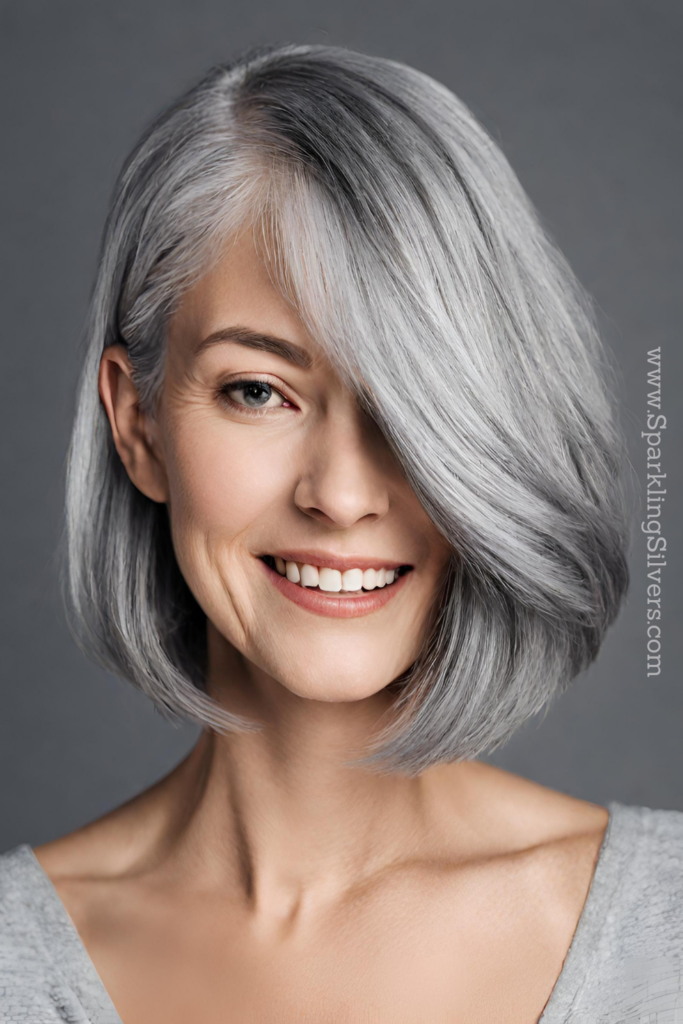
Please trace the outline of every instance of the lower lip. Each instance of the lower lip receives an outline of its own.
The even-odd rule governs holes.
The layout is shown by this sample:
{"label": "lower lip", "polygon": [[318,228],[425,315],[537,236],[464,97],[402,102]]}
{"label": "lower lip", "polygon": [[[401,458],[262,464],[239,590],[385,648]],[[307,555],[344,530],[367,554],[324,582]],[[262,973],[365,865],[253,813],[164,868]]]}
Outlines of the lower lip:
{"label": "lower lip", "polygon": [[412,571],[407,572],[389,585],[366,593],[359,592],[358,596],[350,596],[340,597],[303,587],[290,581],[259,559],[261,565],[276,588],[287,598],[306,610],[319,615],[331,617],[351,618],[366,615],[383,608],[404,587]]}

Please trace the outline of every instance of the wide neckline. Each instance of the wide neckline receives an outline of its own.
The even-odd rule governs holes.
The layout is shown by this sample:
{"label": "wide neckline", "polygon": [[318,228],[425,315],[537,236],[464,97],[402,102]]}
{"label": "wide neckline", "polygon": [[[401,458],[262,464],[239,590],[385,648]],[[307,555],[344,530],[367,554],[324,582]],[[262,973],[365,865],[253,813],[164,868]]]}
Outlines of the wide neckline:
{"label": "wide neckline", "polygon": [[[596,946],[621,872],[615,871],[621,851],[617,836],[626,807],[612,800],[606,806],[609,815],[588,892],[561,970],[537,1024],[564,1024],[567,1012],[575,1002],[584,980],[586,954]],[[43,868],[30,844],[26,843],[17,849],[25,852],[27,865],[31,867],[43,890],[44,907],[48,912],[41,923],[43,942],[72,989],[77,995],[88,1018],[103,1024],[124,1024],[117,1011],[67,909],[49,876]]]}

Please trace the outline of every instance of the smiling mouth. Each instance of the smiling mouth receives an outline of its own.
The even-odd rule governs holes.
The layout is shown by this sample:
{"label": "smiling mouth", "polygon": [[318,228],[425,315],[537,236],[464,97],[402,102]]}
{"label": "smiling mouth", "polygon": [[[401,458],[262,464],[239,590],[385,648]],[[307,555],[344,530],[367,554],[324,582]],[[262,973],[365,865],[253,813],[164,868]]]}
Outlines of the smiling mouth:
{"label": "smiling mouth", "polygon": [[293,584],[305,590],[338,597],[356,597],[369,594],[374,591],[393,587],[401,577],[412,571],[413,567],[407,564],[388,569],[382,567],[375,569],[350,568],[343,571],[294,561],[286,561],[278,556],[264,555],[259,558],[273,570]]}

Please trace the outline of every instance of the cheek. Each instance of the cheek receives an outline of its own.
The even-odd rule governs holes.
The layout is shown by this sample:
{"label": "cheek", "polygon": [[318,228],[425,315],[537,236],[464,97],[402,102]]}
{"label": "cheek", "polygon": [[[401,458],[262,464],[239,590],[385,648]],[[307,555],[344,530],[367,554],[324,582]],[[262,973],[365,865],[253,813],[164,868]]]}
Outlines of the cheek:
{"label": "cheek", "polygon": [[241,534],[275,504],[285,501],[291,486],[286,460],[278,442],[259,443],[255,437],[256,431],[236,424],[203,425],[200,418],[185,423],[174,433],[172,450],[167,461],[169,476],[171,516],[175,530],[200,538],[220,537],[223,543],[228,543]]}
{"label": "cheek", "polygon": [[165,453],[170,496],[169,509],[174,549],[182,575],[209,619],[226,638],[245,652],[254,629],[253,568],[249,540],[259,533],[259,526],[279,517],[286,508],[292,489],[292,464],[291,443],[286,446],[280,438],[263,439],[264,432],[237,424],[212,421],[200,413],[184,414],[168,440]]}

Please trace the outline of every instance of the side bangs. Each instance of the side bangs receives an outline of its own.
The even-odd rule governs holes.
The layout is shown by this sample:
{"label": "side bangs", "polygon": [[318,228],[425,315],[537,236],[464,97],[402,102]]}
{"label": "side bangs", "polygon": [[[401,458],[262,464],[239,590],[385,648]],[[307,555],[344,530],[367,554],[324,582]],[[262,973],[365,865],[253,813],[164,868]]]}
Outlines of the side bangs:
{"label": "side bangs", "polygon": [[[435,609],[433,634],[425,639],[424,653],[397,687],[404,712],[383,736],[394,737],[362,765],[390,759],[419,771],[441,743],[454,745],[468,757],[505,740],[521,720],[534,713],[594,659],[606,627],[613,621],[626,578],[619,504],[619,441],[599,371],[599,346],[589,304],[563,258],[543,232],[507,163],[458,100],[430,112],[448,141],[421,114],[354,73],[335,76],[331,89],[324,64],[314,76],[308,68],[303,92],[294,70],[268,69],[247,84],[238,110],[271,160],[269,195],[260,214],[264,253],[279,287],[363,406],[377,422],[431,519],[455,550],[451,575]],[[434,706],[449,707],[440,740],[434,732]],[[469,134],[469,146],[451,145]]]}

